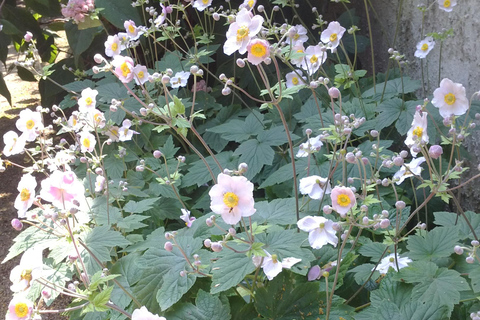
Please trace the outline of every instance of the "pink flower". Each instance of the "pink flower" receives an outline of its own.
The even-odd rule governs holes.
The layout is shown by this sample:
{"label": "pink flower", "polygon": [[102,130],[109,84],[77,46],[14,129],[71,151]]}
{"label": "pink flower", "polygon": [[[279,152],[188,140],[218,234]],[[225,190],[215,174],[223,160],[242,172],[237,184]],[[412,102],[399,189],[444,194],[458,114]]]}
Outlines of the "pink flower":
{"label": "pink flower", "polygon": [[15,209],[17,209],[18,217],[20,218],[24,218],[26,212],[32,205],[35,199],[35,189],[37,185],[36,179],[30,174],[26,174],[22,176],[22,177],[18,185],[17,189],[20,193],[16,198],[14,204]]}
{"label": "pink flower", "polygon": [[33,283],[37,279],[41,277],[43,272],[43,259],[42,257],[43,249],[38,247],[31,247],[30,249],[26,250],[23,254],[19,264],[12,269],[10,273],[10,281],[14,284],[9,288],[14,292],[19,292],[27,290]]}
{"label": "pink flower", "polygon": [[133,40],[135,40],[138,38],[139,34],[139,30],[136,26],[134,21],[132,20],[128,20],[124,22],[124,27],[128,36]]}
{"label": "pink flower", "polygon": [[30,42],[33,38],[33,34],[30,32],[28,30],[24,36],[24,40],[27,42]]}
{"label": "pink flower", "polygon": [[197,219],[194,217],[190,217],[190,211],[182,208],[181,210],[182,214],[180,217],[180,219],[184,221],[186,226],[190,228],[192,225],[192,223]]}
{"label": "pink flower", "polygon": [[134,62],[132,58],[118,55],[113,58],[112,64],[114,67],[114,74],[118,77],[121,82],[125,83],[129,83],[134,77],[134,71],[133,73],[134,66]]}
{"label": "pink flower", "polygon": [[120,40],[117,35],[109,35],[106,42],[104,43],[106,56],[111,57],[113,57],[120,54],[121,51],[121,47]]}
{"label": "pink flower", "polygon": [[270,53],[270,47],[269,43],[265,40],[257,39],[253,39],[255,40],[250,41],[247,47],[248,57],[247,55],[247,60],[254,65],[257,65],[263,62],[267,58],[269,57]]}
{"label": "pink flower", "polygon": [[33,309],[33,302],[27,299],[23,295],[18,295],[13,298],[10,302],[8,306],[8,310],[4,320],[26,320],[30,319]]}
{"label": "pink flower", "polygon": [[156,314],[155,315],[148,311],[148,309],[144,306],[143,306],[139,309],[135,309],[132,314],[131,320],[166,320],[166,318],[162,317],[161,317]]}
{"label": "pink flower", "polygon": [[149,74],[147,69],[146,66],[140,65],[136,65],[133,70],[135,83],[138,85],[142,85],[149,80],[148,79]]}
{"label": "pink flower", "polygon": [[256,210],[254,207],[253,191],[254,185],[242,176],[231,176],[221,173],[220,173],[217,180],[217,184],[213,186],[209,193],[211,200],[210,208],[215,213],[221,215],[224,221],[228,224],[234,225],[240,221],[242,217],[247,217],[253,215]]}
{"label": "pink flower", "polygon": [[252,15],[247,9],[243,8],[238,13],[236,17],[236,21],[231,24],[226,34],[227,39],[224,45],[224,54],[230,55],[238,50],[240,54],[244,54],[247,50],[247,46],[250,41],[250,39],[259,33],[262,27],[264,20],[262,16],[256,15],[252,17]]}
{"label": "pink flower", "polygon": [[84,188],[82,182],[78,180],[74,172],[70,171],[54,171],[49,177],[41,182],[41,186],[40,197],[46,201],[50,202],[58,208],[63,209],[71,208],[73,205],[73,201],[84,196]]}
{"label": "pink flower", "polygon": [[22,132],[22,136],[24,137],[26,141],[34,141],[38,135],[38,130],[43,130],[44,126],[42,122],[42,118],[40,112],[34,112],[29,109],[24,109],[19,113],[19,118],[16,122],[16,126],[18,130]]}
{"label": "pink flower", "polygon": [[356,200],[355,196],[353,192],[350,188],[345,187],[341,187],[335,186],[337,187],[333,188],[330,195],[332,203],[333,210],[335,210],[340,216],[345,217],[349,210],[356,205]]}
{"label": "pink flower", "polygon": [[444,119],[448,117],[453,114],[453,115],[457,116],[465,114],[469,107],[469,102],[466,96],[465,87],[459,83],[455,83],[451,80],[445,77],[440,83],[440,87],[436,89],[433,93],[434,97],[431,102],[435,107],[439,109],[439,113]]}

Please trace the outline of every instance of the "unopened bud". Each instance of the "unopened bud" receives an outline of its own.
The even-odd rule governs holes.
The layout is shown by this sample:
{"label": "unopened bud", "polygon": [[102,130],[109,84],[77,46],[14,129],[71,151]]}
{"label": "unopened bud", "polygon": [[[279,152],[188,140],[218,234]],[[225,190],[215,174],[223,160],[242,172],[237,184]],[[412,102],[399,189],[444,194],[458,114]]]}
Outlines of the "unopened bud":
{"label": "unopened bud", "polygon": [[171,242],[167,241],[164,245],[164,249],[167,251],[171,252],[173,249],[173,244]]}
{"label": "unopened bud", "polygon": [[13,220],[12,218],[11,224],[14,229],[18,231],[21,231],[23,227],[23,224],[19,219],[15,218]]}
{"label": "unopened bud", "polygon": [[328,91],[329,96],[334,99],[335,99],[339,98],[340,94],[340,93],[339,89],[335,87],[331,87]]}
{"label": "unopened bud", "polygon": [[458,245],[457,244],[454,248],[454,252],[458,255],[462,255],[464,251],[463,248]]}
{"label": "unopened bud", "polygon": [[214,252],[218,252],[222,251],[223,247],[219,242],[215,242],[211,244],[211,248]]}
{"label": "unopened bud", "polygon": [[388,219],[383,219],[380,223],[380,227],[384,229],[388,227],[390,224],[390,220]]}
{"label": "unopened bud", "polygon": [[320,266],[316,265],[309,270],[309,271],[307,275],[307,279],[308,281],[312,281],[317,280],[320,276],[321,269]]}
{"label": "unopened bud", "polygon": [[404,209],[406,207],[406,203],[403,201],[397,201],[395,204],[396,208],[400,210]]}
{"label": "unopened bud", "polygon": [[245,61],[242,59],[240,58],[239,57],[236,61],[237,66],[241,68],[245,67]]}
{"label": "unopened bud", "polygon": [[476,247],[480,245],[479,241],[476,240],[472,240],[471,243],[472,246]]}
{"label": "unopened bud", "polygon": [[474,263],[474,258],[475,257],[469,256],[465,259],[466,261],[466,262],[470,264]]}
{"label": "unopened bud", "polygon": [[158,159],[158,158],[162,157],[162,152],[158,150],[156,150],[153,152],[153,156]]}
{"label": "unopened bud", "polygon": [[203,243],[205,247],[210,248],[212,243],[210,239],[205,239]]}

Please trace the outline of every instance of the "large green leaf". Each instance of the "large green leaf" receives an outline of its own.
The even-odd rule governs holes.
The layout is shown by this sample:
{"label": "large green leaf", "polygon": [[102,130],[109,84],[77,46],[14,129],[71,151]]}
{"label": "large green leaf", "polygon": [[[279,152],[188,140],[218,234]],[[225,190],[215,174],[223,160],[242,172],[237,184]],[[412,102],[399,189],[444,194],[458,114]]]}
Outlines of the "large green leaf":
{"label": "large green leaf", "polygon": [[199,289],[195,302],[195,305],[188,303],[181,304],[174,306],[174,310],[165,315],[167,319],[172,320],[227,320],[231,319],[229,304],[227,303],[224,304],[218,297]]}
{"label": "large green leaf", "polygon": [[252,179],[260,172],[264,165],[271,165],[273,161],[275,153],[268,143],[264,142],[261,142],[256,139],[252,139],[244,142],[240,145],[234,153],[234,155],[240,155],[239,162],[248,164],[248,171],[244,174],[248,179]]}
{"label": "large green leaf", "polygon": [[276,199],[270,202],[266,201],[263,201],[255,203],[256,213],[252,217],[252,221],[257,222],[260,224],[267,222],[270,224],[287,225],[296,223],[295,204],[295,198],[284,198],[282,199]]}
{"label": "large green leaf", "polygon": [[252,273],[256,268],[251,259],[244,254],[234,252],[230,250],[224,250],[220,258],[212,264],[212,280],[211,293],[214,294],[227,290],[243,281],[246,275]]}
{"label": "large green leaf", "polygon": [[426,236],[414,235],[409,237],[407,247],[410,251],[407,257],[417,260],[431,260],[435,258],[449,257],[453,253],[453,249],[459,239],[457,230],[453,227],[437,227],[426,233]]}
{"label": "large green leaf", "polygon": [[5,97],[10,105],[10,106],[12,105],[11,96],[11,95],[6,85],[5,81],[3,77],[3,75],[0,71],[0,94]]}
{"label": "large green leaf", "polygon": [[153,208],[154,203],[158,201],[160,199],[158,198],[151,198],[143,200],[142,200],[138,202],[131,200],[124,206],[123,210],[128,213],[140,213],[144,212]]}
{"label": "large green leaf", "polygon": [[[206,168],[204,163],[202,160],[198,160],[193,163],[188,172],[182,180],[183,186],[191,186],[196,185],[199,187],[211,181],[212,178],[209,172]],[[234,156],[232,151],[227,151],[216,155],[216,158],[222,167],[225,168],[233,169],[237,168],[238,161],[238,157]],[[206,161],[209,166],[213,172],[215,179],[221,171],[218,167],[213,158],[210,156],[206,157]]]}
{"label": "large green leaf", "polygon": [[102,29],[101,27],[91,28],[80,30],[79,31],[78,26],[70,21],[65,23],[65,30],[68,42],[71,49],[74,55],[75,60],[75,64],[78,64],[80,55],[88,49],[92,43],[96,34],[99,33]]}
{"label": "large green leaf", "polygon": [[[367,98],[372,97],[376,100],[380,100],[380,98],[384,91],[384,95],[399,95],[403,93],[410,93],[414,92],[421,87],[421,83],[417,80],[413,80],[407,76],[402,78],[398,78],[391,80],[386,81],[388,82],[377,83],[375,89],[373,88],[366,90],[362,95],[362,97]],[[385,86],[385,91],[383,90]]]}
{"label": "large green leaf", "polygon": [[129,0],[96,0],[95,3],[96,8],[101,8],[102,10],[100,11],[101,15],[107,19],[111,23],[116,27],[124,31],[124,22],[127,20],[133,20],[137,25],[141,25],[143,20],[142,19],[137,8],[132,6],[132,2]]}
{"label": "large green leaf", "polygon": [[480,214],[470,211],[466,211],[465,216],[468,220],[469,224],[462,215],[458,215],[452,212],[434,212],[435,224],[442,226],[448,227],[452,227],[456,226],[458,230],[459,235],[460,239],[470,239],[474,238],[472,231],[469,225],[470,224],[475,232],[477,236],[480,236]]}
{"label": "large green leaf", "polygon": [[222,138],[226,139],[230,141],[241,142],[248,140],[252,135],[256,135],[260,134],[263,130],[263,116],[257,112],[252,112],[244,120],[234,119],[226,123],[207,129],[207,131],[221,134]]}
{"label": "large green leaf", "polygon": [[124,291],[126,291],[132,295],[132,285],[140,280],[142,273],[138,271],[137,259],[140,257],[140,253],[132,253],[125,256],[118,260],[110,269],[111,274],[120,274],[121,276],[115,279],[120,285],[115,284],[112,294],[111,298],[114,303],[121,308],[125,308],[129,305],[132,300],[128,294]]}

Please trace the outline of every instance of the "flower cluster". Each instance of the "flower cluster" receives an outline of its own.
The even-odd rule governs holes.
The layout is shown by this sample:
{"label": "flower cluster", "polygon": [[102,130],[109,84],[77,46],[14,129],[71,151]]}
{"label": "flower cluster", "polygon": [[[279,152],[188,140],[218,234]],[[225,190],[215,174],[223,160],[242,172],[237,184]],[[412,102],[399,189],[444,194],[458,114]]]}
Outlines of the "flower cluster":
{"label": "flower cluster", "polygon": [[93,12],[95,8],[94,4],[94,0],[69,0],[67,5],[62,5],[62,9],[61,11],[64,17],[68,19],[72,19],[76,23],[84,22],[86,17]]}

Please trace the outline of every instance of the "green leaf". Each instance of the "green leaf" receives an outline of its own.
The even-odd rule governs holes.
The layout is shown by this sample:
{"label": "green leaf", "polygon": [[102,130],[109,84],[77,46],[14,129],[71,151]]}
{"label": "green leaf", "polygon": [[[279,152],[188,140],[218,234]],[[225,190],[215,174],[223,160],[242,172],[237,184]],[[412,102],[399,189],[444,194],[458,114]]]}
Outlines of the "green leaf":
{"label": "green leaf", "polygon": [[[187,173],[182,181],[182,185],[186,187],[196,185],[199,187],[211,181],[212,179],[210,173],[206,168],[204,162],[201,160],[199,160],[194,162]],[[238,162],[238,158],[231,151],[227,151],[216,155],[216,158],[220,164],[224,168],[237,168]],[[215,162],[213,158],[210,156],[205,158],[207,163],[213,172],[215,179],[220,172],[220,169]]]}
{"label": "green leaf", "polygon": [[97,311],[105,311],[109,310],[109,308],[105,306],[107,305],[105,304],[109,302],[113,287],[108,287],[94,296],[92,300],[90,300],[93,305]]}
{"label": "green leaf", "polygon": [[158,201],[160,199],[158,198],[151,198],[143,200],[142,200],[138,202],[131,200],[124,206],[123,211],[129,213],[140,213],[144,212],[153,208],[154,203]]}
{"label": "green leaf", "polygon": [[107,20],[118,28],[124,30],[124,22],[127,20],[133,20],[138,25],[142,24],[143,21],[136,7],[132,7],[132,3],[128,0],[95,0],[95,8],[101,8],[100,14],[107,19]]}
{"label": "green leaf", "polygon": [[271,147],[267,143],[258,141],[257,139],[252,139],[242,143],[236,150],[233,155],[240,155],[239,162],[248,163],[248,171],[244,174],[248,179],[252,179],[260,172],[264,165],[271,165],[274,159],[275,153]]}
{"label": "green leaf", "polygon": [[[448,227],[457,227],[460,239],[470,239],[474,237],[470,228],[467,222],[463,216],[450,212],[435,212],[434,215],[435,219],[434,223],[441,226]],[[476,234],[480,236],[480,214],[470,211],[466,211],[465,215]]]}
{"label": "green leaf", "polygon": [[374,281],[378,279],[380,275],[380,274],[376,269],[375,271],[371,277],[372,271],[375,266],[374,264],[362,264],[348,271],[348,273],[354,273],[354,278],[356,283],[360,285],[363,285],[370,277],[370,281]]}
{"label": "green leaf", "polygon": [[10,106],[12,106],[11,95],[6,85],[5,81],[3,77],[3,73],[1,71],[0,73],[0,94],[7,99],[8,102]]}
{"label": "green leaf", "polygon": [[287,225],[296,223],[295,206],[295,198],[284,198],[282,199],[276,199],[270,202],[266,201],[257,202],[255,203],[256,213],[252,217],[252,221],[257,222],[260,224],[267,222],[270,224]]}
{"label": "green leaf", "polygon": [[367,98],[371,97],[376,100],[379,101],[382,95],[385,86],[384,96],[385,95],[399,95],[403,93],[410,93],[414,92],[421,87],[420,81],[416,80],[412,80],[411,78],[404,76],[402,82],[402,78],[397,78],[392,80],[388,80],[385,85],[385,82],[377,83],[375,89],[373,88],[365,91],[362,95],[362,97]]}
{"label": "green leaf", "polygon": [[176,153],[180,148],[174,146],[176,145],[173,142],[173,137],[171,136],[170,135],[167,139],[167,140],[163,146],[161,147],[159,146],[158,148],[167,159],[169,159],[174,158],[174,157]]}
{"label": "green leaf", "polygon": [[401,279],[408,283],[418,283],[412,291],[412,300],[417,301],[422,304],[431,304],[433,300],[438,308],[446,305],[451,313],[453,306],[460,302],[460,291],[468,291],[470,288],[465,280],[457,271],[444,268],[438,268],[433,262],[418,262],[416,261],[409,264],[409,266],[402,269],[396,276],[397,279]]}
{"label": "green leaf", "polygon": [[[109,226],[99,226],[86,233],[83,237],[84,242],[91,252],[100,262],[106,262],[111,260],[110,253],[114,247],[125,247],[130,243],[124,238],[120,232],[116,231],[110,230]],[[95,260],[85,249],[82,253],[87,270],[90,275],[102,269]]]}
{"label": "green leaf", "polygon": [[121,308],[125,308],[129,305],[132,300],[128,294],[123,290],[125,290],[132,295],[132,285],[141,279],[142,274],[139,270],[139,266],[137,265],[137,261],[141,255],[138,253],[131,253],[119,259],[110,269],[111,274],[121,275],[115,280],[124,288],[122,289],[115,283],[111,298],[114,303]]}
{"label": "green leaf", "polygon": [[436,227],[424,236],[417,235],[409,236],[407,247],[410,251],[408,257],[415,260],[430,260],[437,258],[448,257],[454,252],[453,249],[459,239],[456,228]]}
{"label": "green leaf", "polygon": [[212,263],[212,277],[211,294],[218,293],[227,290],[243,281],[246,275],[252,273],[256,268],[252,261],[252,259],[243,254],[236,253],[230,250],[224,250],[221,257],[216,261]]}
{"label": "green leaf", "polygon": [[251,113],[246,117],[245,121],[237,119],[230,120],[229,122],[207,129],[208,132],[212,132],[222,134],[222,138],[226,139],[230,141],[241,142],[248,140],[252,135],[256,135],[260,134],[263,130],[263,115],[256,113]]}
{"label": "green leaf", "polygon": [[380,113],[377,118],[376,130],[381,130],[389,126],[396,121],[399,117],[404,107],[404,103],[401,99],[397,98],[392,99],[383,101],[378,107],[377,110]]}
{"label": "green leaf", "polygon": [[101,27],[85,29],[86,30],[79,30],[77,25],[72,23],[73,22],[69,21],[65,23],[65,30],[69,45],[74,55],[75,59],[75,64],[78,64],[79,59],[80,55],[88,49],[92,43],[94,38],[96,34],[102,30]]}
{"label": "green leaf", "polygon": [[384,301],[388,301],[392,302],[399,308],[410,301],[412,285],[397,281],[394,278],[394,273],[389,273],[382,279],[381,283],[380,288],[371,292],[370,298],[372,305],[377,307],[381,305]]}
{"label": "green leaf", "polygon": [[169,312],[165,315],[167,319],[172,320],[227,320],[231,319],[229,304],[225,304],[216,296],[206,292],[200,289],[195,300],[195,305],[187,303],[174,306],[174,312]]}
{"label": "green leaf", "polygon": [[372,258],[375,262],[379,261],[379,260],[386,255],[384,255],[385,249],[388,247],[385,244],[377,242],[370,242],[368,243],[363,245],[358,251],[361,255]]}
{"label": "green leaf", "polygon": [[471,280],[471,285],[474,292],[475,293],[479,293],[480,291],[480,268],[476,268],[470,272],[468,276]]}

